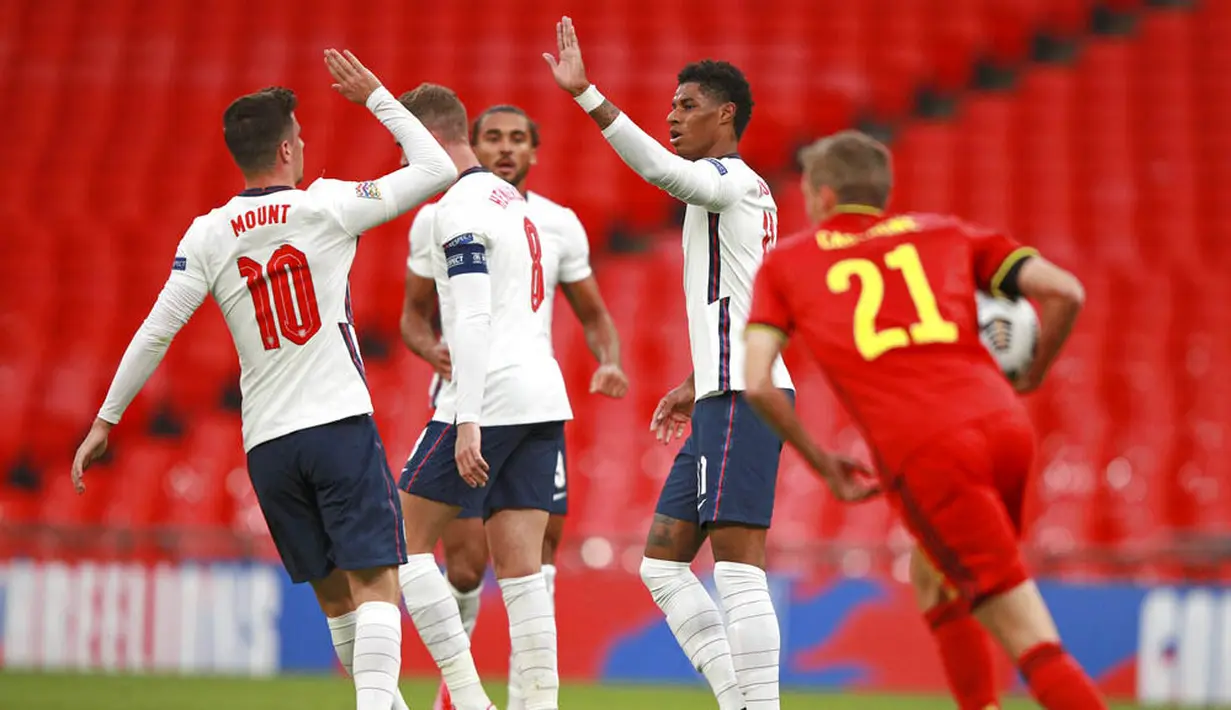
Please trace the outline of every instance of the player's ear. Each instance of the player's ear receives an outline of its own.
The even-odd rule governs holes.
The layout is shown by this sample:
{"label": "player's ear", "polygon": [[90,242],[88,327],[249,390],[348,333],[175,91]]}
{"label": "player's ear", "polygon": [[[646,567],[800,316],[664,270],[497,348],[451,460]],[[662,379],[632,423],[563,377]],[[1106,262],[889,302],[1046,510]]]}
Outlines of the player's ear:
{"label": "player's ear", "polygon": [[724,124],[733,122],[737,110],[736,105],[732,102],[725,102],[719,109],[720,124]]}

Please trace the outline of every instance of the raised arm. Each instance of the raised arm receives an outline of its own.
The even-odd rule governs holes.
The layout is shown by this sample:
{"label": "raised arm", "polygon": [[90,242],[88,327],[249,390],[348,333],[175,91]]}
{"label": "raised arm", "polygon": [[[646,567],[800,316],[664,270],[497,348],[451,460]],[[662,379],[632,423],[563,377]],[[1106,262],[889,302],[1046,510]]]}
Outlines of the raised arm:
{"label": "raised arm", "polygon": [[78,493],[84,492],[83,474],[86,469],[105,452],[109,433],[161,362],[172,340],[200,306],[209,290],[200,259],[188,253],[185,247],[186,237],[176,255],[171,273],[150,312],[134,335],[121,359],[102,406],[85,439],[77,450],[72,467],[72,478]]}
{"label": "raised arm", "polygon": [[397,217],[438,193],[458,177],[455,165],[429,131],[348,51],[341,53],[331,49],[325,52],[325,61],[336,82],[333,87],[347,99],[364,106],[387,128],[404,152],[408,165],[373,181],[345,184],[346,188],[338,193],[338,217],[348,232],[356,235]]}
{"label": "raised arm", "polygon": [[711,211],[721,211],[739,199],[741,191],[736,180],[724,179],[727,170],[715,159],[689,161],[673,153],[647,134],[600,93],[587,77],[573,22],[565,16],[557,26],[558,59],[547,53],[543,54],[558,85],[573,96],[577,102],[595,121],[608,141],[626,164],[648,182],[657,186],[685,203],[705,207]]}

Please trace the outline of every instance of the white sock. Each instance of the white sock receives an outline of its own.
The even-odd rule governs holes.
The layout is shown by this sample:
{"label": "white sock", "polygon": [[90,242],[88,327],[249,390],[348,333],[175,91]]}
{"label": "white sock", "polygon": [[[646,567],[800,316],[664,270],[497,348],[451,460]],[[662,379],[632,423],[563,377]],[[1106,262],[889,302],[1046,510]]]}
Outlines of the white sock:
{"label": "white sock", "polygon": [[481,684],[470,650],[470,641],[462,625],[458,607],[449,592],[449,586],[436,564],[432,553],[409,555],[408,562],[400,567],[399,576],[405,603],[421,639],[437,664],[457,710],[487,710],[491,704]]}
{"label": "white sock", "polygon": [[688,563],[661,560],[644,557],[640,569],[641,578],[662,611],[675,638],[693,666],[704,675],[718,701],[720,710],[741,710],[744,706],[744,699],[737,679],[726,631],[718,608],[690,568]]}
{"label": "white sock", "polygon": [[727,629],[735,671],[748,710],[777,710],[779,706],[779,680],[780,630],[770,596],[765,572],[754,566],[740,563],[717,562],[714,569],[714,578],[727,618]]}
{"label": "white sock", "polygon": [[365,602],[354,611],[353,677],[356,690],[357,710],[391,710],[399,693],[398,682],[401,665],[401,613],[397,606],[386,602]]}
{"label": "white sock", "polygon": [[557,660],[557,639],[553,606],[541,572],[529,576],[499,580],[509,619],[512,654],[511,665],[520,676],[525,710],[557,710],[559,683]]}
{"label": "white sock", "polygon": [[555,565],[551,564],[543,564],[541,567],[549,596],[553,599],[554,606],[555,585],[555,581],[557,573],[557,569]]}
{"label": "white sock", "polygon": [[[335,652],[349,678],[353,676],[353,664],[356,621],[356,612],[351,612],[337,617],[327,618]],[[408,710],[408,706],[398,690],[394,699],[393,710]],[[400,611],[399,613],[399,629],[400,627]]]}
{"label": "white sock", "polygon": [[449,582],[449,591],[457,603],[463,627],[467,635],[472,638],[481,604],[482,581],[479,586],[469,592],[460,592]]}

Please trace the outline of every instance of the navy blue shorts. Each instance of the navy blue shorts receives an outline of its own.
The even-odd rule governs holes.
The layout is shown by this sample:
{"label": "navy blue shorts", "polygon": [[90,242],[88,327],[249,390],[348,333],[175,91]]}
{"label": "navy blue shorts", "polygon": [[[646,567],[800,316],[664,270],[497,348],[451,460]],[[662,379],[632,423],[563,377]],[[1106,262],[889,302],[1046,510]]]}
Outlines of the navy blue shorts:
{"label": "navy blue shorts", "polygon": [[257,445],[246,454],[250,479],[280,557],[293,582],[317,581],[329,575],[334,569],[355,570],[402,565],[407,559],[401,506],[379,434],[371,415],[361,415],[297,431]]}
{"label": "navy blue shorts", "polygon": [[[685,441],[675,459],[660,495],[655,512],[668,517],[703,525],[714,523],[733,523],[768,528],[771,522],[782,442],[746,401],[741,392],[729,392],[699,400],[695,405],[690,436]],[[794,391],[784,390],[794,403]]]}
{"label": "navy blue shorts", "polygon": [[431,420],[426,427],[402,472],[398,485],[403,491],[427,499],[460,507],[470,518],[479,515],[485,518],[501,509],[522,509],[553,510],[564,422],[482,427],[481,452],[489,467],[487,484],[480,488],[470,488],[458,473],[455,460],[456,425]]}
{"label": "navy blue shorts", "polygon": [[[561,428],[561,435],[558,446],[558,453],[555,466],[554,491],[549,514],[556,516],[563,516],[567,514],[568,507],[567,490],[567,458],[563,428]],[[480,507],[472,507],[466,506],[460,511],[458,518],[465,519],[486,518],[489,513]]]}

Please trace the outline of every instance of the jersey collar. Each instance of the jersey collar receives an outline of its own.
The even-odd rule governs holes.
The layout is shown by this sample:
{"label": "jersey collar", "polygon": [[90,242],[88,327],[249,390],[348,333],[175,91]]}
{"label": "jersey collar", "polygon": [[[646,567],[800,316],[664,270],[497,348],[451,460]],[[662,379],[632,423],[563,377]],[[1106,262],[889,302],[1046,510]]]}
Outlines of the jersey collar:
{"label": "jersey collar", "polygon": [[267,195],[286,190],[295,189],[291,186],[277,185],[260,188],[248,188],[241,191],[238,195],[242,197],[257,197]]}
{"label": "jersey collar", "polygon": [[469,168],[459,174],[457,180],[459,180],[472,174],[485,173],[492,172],[483,166],[475,166],[470,168]]}
{"label": "jersey collar", "polygon": [[871,206],[856,204],[839,204],[833,210],[833,215],[846,214],[852,214],[879,217],[883,215],[883,210]]}

